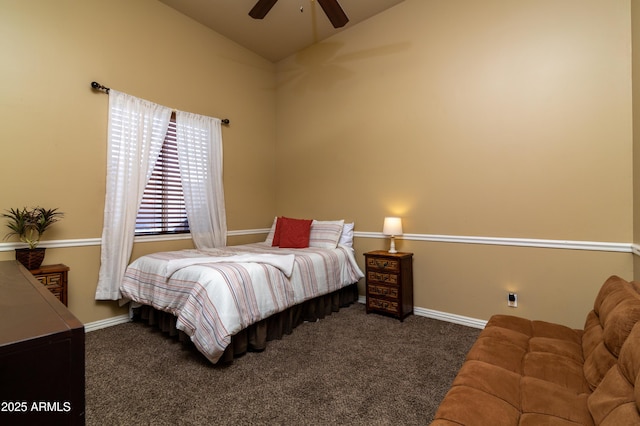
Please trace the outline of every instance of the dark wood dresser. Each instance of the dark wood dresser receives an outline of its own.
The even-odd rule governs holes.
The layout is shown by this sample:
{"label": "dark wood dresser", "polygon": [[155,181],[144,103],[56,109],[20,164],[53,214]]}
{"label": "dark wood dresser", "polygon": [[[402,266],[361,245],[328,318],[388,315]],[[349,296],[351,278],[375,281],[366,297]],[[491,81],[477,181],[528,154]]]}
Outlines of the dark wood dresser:
{"label": "dark wood dresser", "polygon": [[413,312],[413,284],[412,253],[390,253],[386,251],[372,251],[365,254],[366,280],[366,312],[382,312],[396,317],[403,321],[405,317]]}
{"label": "dark wood dresser", "polygon": [[25,268],[16,261],[0,261],[0,423],[13,425],[24,424],[60,424],[83,425],[85,421],[85,337],[83,324],[73,316],[63,304]]}

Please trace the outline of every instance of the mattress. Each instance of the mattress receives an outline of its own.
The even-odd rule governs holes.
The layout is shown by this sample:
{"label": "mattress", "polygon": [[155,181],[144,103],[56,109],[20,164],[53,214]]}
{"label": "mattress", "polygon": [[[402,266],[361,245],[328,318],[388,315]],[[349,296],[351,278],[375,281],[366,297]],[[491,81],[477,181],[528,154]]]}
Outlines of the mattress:
{"label": "mattress", "polygon": [[352,248],[339,245],[334,249],[320,248],[288,249],[272,247],[264,242],[216,249],[162,252],[140,257],[128,266],[120,291],[124,297],[138,304],[148,305],[177,317],[176,327],[188,335],[197,348],[213,363],[217,362],[230,342],[232,336],[250,325],[288,308],[319,296],[333,292],[356,282],[364,276],[357,265]]}

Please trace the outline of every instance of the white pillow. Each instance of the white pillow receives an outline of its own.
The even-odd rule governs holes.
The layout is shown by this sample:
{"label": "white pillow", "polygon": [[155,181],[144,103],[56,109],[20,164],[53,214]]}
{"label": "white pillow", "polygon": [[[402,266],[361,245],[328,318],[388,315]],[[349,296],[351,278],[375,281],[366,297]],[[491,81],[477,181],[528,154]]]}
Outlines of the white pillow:
{"label": "white pillow", "polygon": [[339,244],[349,247],[353,247],[354,227],[355,223],[353,222],[351,223],[344,223],[343,229],[340,237]]}
{"label": "white pillow", "polygon": [[334,221],[321,221],[313,220],[311,227],[309,239],[309,247],[326,248],[335,249],[340,239],[344,224],[344,220]]}

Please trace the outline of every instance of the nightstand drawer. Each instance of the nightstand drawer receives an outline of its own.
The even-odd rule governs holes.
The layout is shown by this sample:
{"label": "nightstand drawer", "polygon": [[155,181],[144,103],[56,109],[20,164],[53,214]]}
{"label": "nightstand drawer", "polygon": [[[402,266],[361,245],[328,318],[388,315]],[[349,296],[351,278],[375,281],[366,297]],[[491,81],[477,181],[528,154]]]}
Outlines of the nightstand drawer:
{"label": "nightstand drawer", "polygon": [[58,289],[62,289],[62,281],[63,277],[61,272],[60,274],[40,275],[36,275],[35,278],[39,280],[42,284],[50,290]]}
{"label": "nightstand drawer", "polygon": [[55,265],[44,265],[39,268],[34,270],[30,270],[31,274],[39,281],[65,305],[67,305],[67,298],[68,276],[69,267],[62,264],[57,264]]}
{"label": "nightstand drawer", "polygon": [[399,289],[396,287],[391,287],[387,286],[379,285],[368,284],[368,293],[371,295],[388,297],[389,298],[398,299]]}
{"label": "nightstand drawer", "polygon": [[374,281],[383,283],[394,284],[398,284],[398,275],[394,274],[385,273],[381,273],[376,271],[367,271],[367,279],[370,281]]}
{"label": "nightstand drawer", "polygon": [[46,279],[42,279],[46,277],[36,277],[44,286],[60,300],[62,300],[63,295],[63,287],[58,283],[48,284]]}
{"label": "nightstand drawer", "polygon": [[367,267],[372,268],[389,271],[398,272],[399,270],[399,264],[398,260],[385,258],[367,257]]}
{"label": "nightstand drawer", "polygon": [[391,301],[370,297],[367,302],[367,308],[381,310],[394,314],[398,314],[398,302]]}

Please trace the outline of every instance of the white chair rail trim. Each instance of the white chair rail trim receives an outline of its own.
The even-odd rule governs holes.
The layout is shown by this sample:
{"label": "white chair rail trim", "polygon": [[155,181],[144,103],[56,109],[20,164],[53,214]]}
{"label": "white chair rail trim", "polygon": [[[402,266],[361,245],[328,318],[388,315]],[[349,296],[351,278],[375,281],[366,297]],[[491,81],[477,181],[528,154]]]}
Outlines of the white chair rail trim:
{"label": "white chair rail trim", "polygon": [[[395,239],[448,243],[476,244],[510,246],[563,249],[634,253],[640,256],[640,245],[629,243],[595,242],[587,241],[556,240],[542,239],[509,238],[495,237],[464,236],[446,235],[423,234],[404,234]],[[381,233],[363,232],[356,232],[354,235],[358,237],[369,238],[388,238]]]}
{"label": "white chair rail trim", "polygon": [[[90,246],[101,246],[101,238],[87,238],[85,239],[51,240],[47,241],[42,241],[38,247],[51,248],[64,248]],[[134,242],[140,242],[168,241],[177,240],[187,240],[191,239],[190,234],[168,234],[164,235],[144,236],[135,237]],[[261,234],[269,233],[269,229],[248,229],[250,230],[228,231],[227,235],[231,236]],[[27,245],[23,243],[0,243],[0,251],[10,251],[19,248],[25,248]]]}
{"label": "white chair rail trim", "polygon": [[[640,244],[626,243],[603,242],[560,240],[513,238],[468,236],[425,234],[405,234],[395,238],[406,240],[448,243],[492,245],[577,250],[632,253],[640,257]],[[58,248],[92,246],[100,246],[101,238],[87,238],[85,239],[52,240],[40,242],[40,247],[51,248]],[[189,234],[177,234],[173,235],[143,236],[135,238],[135,242],[148,242],[191,239]],[[235,236],[259,234],[265,234],[269,232],[268,228],[262,229],[253,229],[229,231],[227,236]],[[389,238],[380,232],[355,232],[354,237],[365,238],[385,239]],[[0,251],[9,251],[27,246],[22,243],[0,243]]]}

